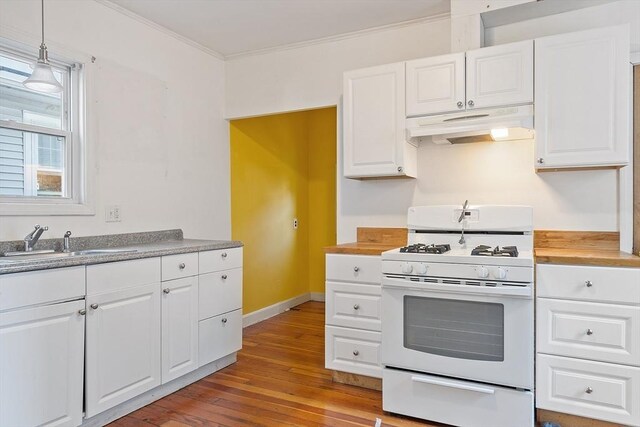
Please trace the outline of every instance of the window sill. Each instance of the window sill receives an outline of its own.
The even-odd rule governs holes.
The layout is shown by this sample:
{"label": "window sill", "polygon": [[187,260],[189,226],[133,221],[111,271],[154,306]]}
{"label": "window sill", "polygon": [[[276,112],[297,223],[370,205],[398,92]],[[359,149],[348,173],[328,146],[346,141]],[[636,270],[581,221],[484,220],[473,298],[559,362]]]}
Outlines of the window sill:
{"label": "window sill", "polygon": [[90,204],[68,203],[55,203],[44,201],[40,202],[0,202],[0,216],[49,216],[53,215],[68,216],[90,216],[95,215],[95,209]]}

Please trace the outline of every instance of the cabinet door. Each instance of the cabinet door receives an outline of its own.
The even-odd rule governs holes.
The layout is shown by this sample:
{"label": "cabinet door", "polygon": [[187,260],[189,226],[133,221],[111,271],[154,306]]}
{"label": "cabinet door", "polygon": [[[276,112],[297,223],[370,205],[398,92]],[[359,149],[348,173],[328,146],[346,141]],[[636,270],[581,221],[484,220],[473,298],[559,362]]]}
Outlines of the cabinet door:
{"label": "cabinet door", "polygon": [[87,297],[86,367],[86,416],[91,417],[155,387],[161,384],[160,344],[161,340],[160,303],[160,283],[148,285]]}
{"label": "cabinet door", "polygon": [[344,73],[344,176],[356,178],[360,177],[393,176],[404,175],[405,115],[405,74],[404,63],[397,63]]}
{"label": "cabinet door", "polygon": [[408,61],[406,65],[406,107],[407,117],[443,113],[464,110],[465,104],[465,53],[460,53],[453,54]]}
{"label": "cabinet door", "polygon": [[71,302],[9,312],[0,314],[0,426],[79,426],[82,421],[84,341],[84,327],[85,317],[78,311],[84,309],[84,300]]}
{"label": "cabinet door", "polygon": [[547,37],[535,40],[535,100],[536,168],[619,166],[628,164],[630,147],[629,134],[629,97],[631,93],[629,59],[629,32],[627,27],[619,26]]}
{"label": "cabinet door", "polygon": [[163,384],[187,373],[197,368],[198,344],[198,276],[175,280],[162,283],[163,292],[162,297],[162,380]]}
{"label": "cabinet door", "polygon": [[466,97],[467,109],[533,103],[533,40],[522,42],[514,43],[472,50],[466,53]]}

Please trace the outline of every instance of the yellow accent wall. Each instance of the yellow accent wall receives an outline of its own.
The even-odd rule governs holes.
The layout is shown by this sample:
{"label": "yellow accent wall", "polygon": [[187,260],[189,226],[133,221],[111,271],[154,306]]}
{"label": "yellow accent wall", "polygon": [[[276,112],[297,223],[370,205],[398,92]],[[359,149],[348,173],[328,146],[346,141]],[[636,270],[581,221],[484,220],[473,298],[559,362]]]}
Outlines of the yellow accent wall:
{"label": "yellow accent wall", "polygon": [[[324,292],[324,247],[336,243],[336,108],[330,108],[230,121],[232,239],[244,241],[243,288],[243,306],[246,314],[308,292]],[[298,230],[293,228],[294,217],[298,219]]]}

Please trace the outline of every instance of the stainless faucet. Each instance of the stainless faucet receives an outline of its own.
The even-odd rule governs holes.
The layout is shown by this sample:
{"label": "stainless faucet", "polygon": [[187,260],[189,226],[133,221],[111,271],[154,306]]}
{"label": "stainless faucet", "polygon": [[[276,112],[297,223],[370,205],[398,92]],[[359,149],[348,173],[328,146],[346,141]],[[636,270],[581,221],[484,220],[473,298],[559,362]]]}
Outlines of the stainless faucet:
{"label": "stainless faucet", "polygon": [[71,231],[66,231],[63,238],[63,250],[61,251],[66,252],[64,253],[70,252],[70,241]]}
{"label": "stainless faucet", "polygon": [[464,205],[463,203],[462,211],[458,220],[459,223],[462,223],[461,233],[461,237],[459,240],[459,244],[463,246],[466,242],[464,235],[464,227],[465,223],[463,222],[465,218],[467,210],[468,204],[468,200],[465,200]]}
{"label": "stainless faucet", "polygon": [[35,225],[35,229],[24,238],[25,248],[25,252],[32,252],[39,239],[44,232],[48,230],[48,226],[42,227],[39,225]]}

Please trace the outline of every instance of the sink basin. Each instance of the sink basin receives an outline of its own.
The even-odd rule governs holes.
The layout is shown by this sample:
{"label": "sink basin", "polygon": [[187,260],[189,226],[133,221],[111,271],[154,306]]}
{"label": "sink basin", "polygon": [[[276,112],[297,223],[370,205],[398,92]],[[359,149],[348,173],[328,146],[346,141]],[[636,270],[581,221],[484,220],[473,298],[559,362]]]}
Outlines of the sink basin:
{"label": "sink basin", "polygon": [[101,255],[135,253],[139,251],[136,249],[114,248],[105,248],[103,249],[92,249],[69,252],[48,252],[29,254],[24,254],[0,257],[0,264],[9,263],[16,263],[20,262],[56,258],[66,258],[80,256]]}

